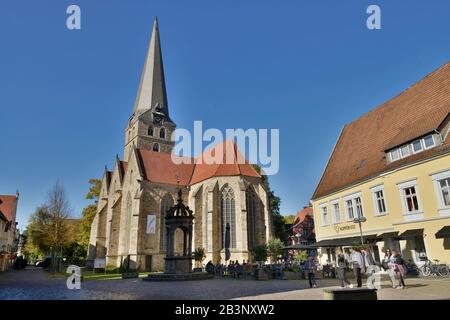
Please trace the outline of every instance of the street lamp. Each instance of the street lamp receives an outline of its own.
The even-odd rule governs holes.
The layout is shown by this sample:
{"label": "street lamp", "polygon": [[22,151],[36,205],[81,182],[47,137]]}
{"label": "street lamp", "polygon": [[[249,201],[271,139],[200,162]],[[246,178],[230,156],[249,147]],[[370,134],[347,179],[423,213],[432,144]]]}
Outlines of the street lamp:
{"label": "street lamp", "polygon": [[361,245],[364,245],[363,235],[362,230],[362,222],[363,224],[366,220],[366,218],[362,216],[359,216],[353,220],[354,223],[358,223],[360,231],[361,243]]}

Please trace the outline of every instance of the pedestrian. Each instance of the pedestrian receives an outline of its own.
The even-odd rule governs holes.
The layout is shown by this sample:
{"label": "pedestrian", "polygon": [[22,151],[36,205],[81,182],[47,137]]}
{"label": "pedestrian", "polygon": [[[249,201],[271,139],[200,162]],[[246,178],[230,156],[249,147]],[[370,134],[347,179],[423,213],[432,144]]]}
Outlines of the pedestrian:
{"label": "pedestrian", "polygon": [[363,254],[366,272],[370,275],[371,275],[377,271],[377,266],[374,258],[372,254],[368,248],[363,248],[362,250],[362,254]]}
{"label": "pedestrian", "polygon": [[315,279],[315,272],[317,268],[315,258],[314,256],[310,256],[306,262],[305,263],[305,269],[308,275],[308,279],[310,288],[315,288],[317,287],[317,283]]}
{"label": "pedestrian", "polygon": [[352,248],[351,261],[353,266],[353,270],[358,288],[362,287],[362,284],[361,273],[365,268],[364,257],[358,248]]}
{"label": "pedestrian", "polygon": [[400,289],[404,289],[406,286],[404,280],[404,276],[406,272],[405,269],[404,265],[404,261],[400,254],[397,250],[392,250],[392,255],[390,259],[391,264],[395,277],[398,281],[399,285],[395,288]]}
{"label": "pedestrian", "polygon": [[341,287],[353,287],[347,279],[346,276],[347,263],[348,263],[343,253],[339,250],[336,251],[337,254],[336,261],[336,269],[338,277],[341,283]]}

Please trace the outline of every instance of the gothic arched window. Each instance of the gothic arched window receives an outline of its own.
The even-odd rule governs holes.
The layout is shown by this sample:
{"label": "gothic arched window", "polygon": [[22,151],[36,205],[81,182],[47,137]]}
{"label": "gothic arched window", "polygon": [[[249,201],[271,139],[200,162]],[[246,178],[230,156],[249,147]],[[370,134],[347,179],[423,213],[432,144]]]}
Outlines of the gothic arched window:
{"label": "gothic arched window", "polygon": [[148,129],[148,134],[149,136],[153,136],[154,134],[154,129],[151,125]]}
{"label": "gothic arched window", "polygon": [[250,250],[254,248],[257,244],[255,240],[256,236],[256,226],[257,218],[256,220],[257,204],[258,206],[256,193],[253,188],[250,186],[246,191],[246,195],[247,217],[247,232],[248,246]]}
{"label": "gothic arched window", "polygon": [[161,202],[160,221],[160,250],[165,252],[166,248],[166,244],[167,232],[165,224],[165,217],[167,212],[173,205],[174,204],[172,196],[170,194],[166,194],[162,200]]}
{"label": "gothic arched window", "polygon": [[157,143],[156,142],[153,146],[153,151],[158,152],[159,152],[159,144]]}
{"label": "gothic arched window", "polygon": [[161,139],[165,139],[166,135],[165,132],[165,128],[161,128],[159,134]]}
{"label": "gothic arched window", "polygon": [[236,225],[235,202],[235,196],[233,190],[229,185],[225,185],[221,192],[221,207],[222,229],[222,244],[225,248],[225,239],[226,227],[228,223],[230,226],[230,248],[236,248]]}

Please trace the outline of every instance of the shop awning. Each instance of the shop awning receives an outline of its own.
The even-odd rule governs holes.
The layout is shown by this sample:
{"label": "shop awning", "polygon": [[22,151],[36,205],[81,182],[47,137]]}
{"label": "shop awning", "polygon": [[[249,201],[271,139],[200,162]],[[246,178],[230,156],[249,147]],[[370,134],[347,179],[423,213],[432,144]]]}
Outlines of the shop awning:
{"label": "shop awning", "polygon": [[438,231],[435,235],[435,236],[437,239],[446,238],[450,238],[450,226],[444,226],[443,228]]}
{"label": "shop awning", "polygon": [[299,250],[310,249],[310,246],[302,244],[295,244],[293,245],[285,246],[284,249],[293,250]]}
{"label": "shop awning", "polygon": [[[361,240],[360,236],[355,236],[357,237],[352,237],[342,238],[332,239],[322,240],[313,244],[309,246],[313,248],[324,247],[335,247],[361,245]],[[373,235],[364,235],[363,238],[365,244],[373,242],[377,240],[377,236],[375,234]]]}
{"label": "shop awning", "polygon": [[422,238],[423,234],[423,230],[425,229],[409,229],[411,230],[406,230],[406,231],[399,235],[399,239],[402,240],[406,240],[410,239],[421,236]]}
{"label": "shop awning", "polygon": [[400,232],[388,232],[380,234],[377,237],[380,239],[391,239],[389,238],[396,239],[398,237],[398,233]]}

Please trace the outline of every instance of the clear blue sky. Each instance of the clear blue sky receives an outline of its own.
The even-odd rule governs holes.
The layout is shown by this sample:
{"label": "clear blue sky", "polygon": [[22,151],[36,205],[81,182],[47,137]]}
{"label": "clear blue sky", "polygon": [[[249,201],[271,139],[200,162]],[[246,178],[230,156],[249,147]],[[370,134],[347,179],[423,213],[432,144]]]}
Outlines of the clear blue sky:
{"label": "clear blue sky", "polygon": [[[159,17],[170,111],[178,127],[191,128],[194,120],[203,120],[205,127],[224,128],[280,128],[280,172],[270,179],[273,189],[282,198],[282,214],[294,213],[309,201],[342,126],[398,93],[450,59],[450,1],[424,1],[329,1],[193,0],[127,1],[113,0],[1,1],[0,8],[0,194],[13,194],[18,188],[21,193],[18,215],[19,227],[23,229],[34,208],[43,202],[47,191],[59,177],[65,186],[76,217],[87,203],[88,178],[101,177],[105,163],[112,168],[116,153],[122,154],[125,126],[132,109],[154,16]],[[372,32],[366,28],[366,9],[369,4],[379,4],[382,10],[382,30]],[[71,4],[80,5],[82,12],[82,31],[66,30],[66,7]]]}

